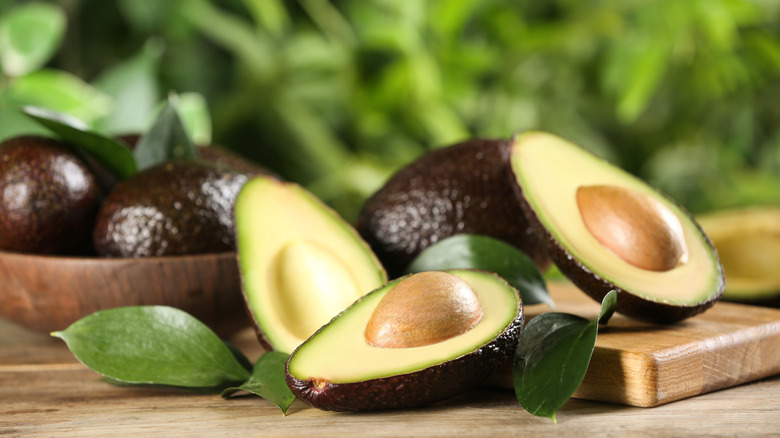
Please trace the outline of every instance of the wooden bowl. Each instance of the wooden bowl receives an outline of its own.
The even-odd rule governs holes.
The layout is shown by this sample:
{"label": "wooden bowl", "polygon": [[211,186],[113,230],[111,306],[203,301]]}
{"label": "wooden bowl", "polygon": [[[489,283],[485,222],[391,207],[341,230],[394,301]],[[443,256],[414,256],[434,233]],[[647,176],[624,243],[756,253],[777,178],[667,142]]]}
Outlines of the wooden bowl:
{"label": "wooden bowl", "polygon": [[142,258],[109,258],[50,256],[0,252],[0,316],[32,330],[46,333],[64,329],[77,320],[98,310],[123,306],[144,305],[166,305],[176,307],[188,312],[209,326],[222,336],[226,336],[250,324],[244,305],[236,256],[234,252],[214,254]]}

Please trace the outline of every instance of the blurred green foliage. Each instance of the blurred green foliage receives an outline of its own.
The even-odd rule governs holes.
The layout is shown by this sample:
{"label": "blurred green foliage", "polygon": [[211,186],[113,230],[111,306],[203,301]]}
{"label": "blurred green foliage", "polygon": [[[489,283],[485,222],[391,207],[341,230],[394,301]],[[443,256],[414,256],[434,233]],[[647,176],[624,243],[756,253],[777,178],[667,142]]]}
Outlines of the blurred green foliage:
{"label": "blurred green foliage", "polygon": [[[50,2],[0,0],[0,137],[35,128],[13,113],[16,105],[31,103],[71,113],[101,132],[114,133],[145,129],[165,95],[173,91],[192,101],[190,125],[198,142],[213,141],[235,150],[308,187],[349,219],[390,173],[427,150],[474,136],[507,137],[518,131],[543,128],[573,140],[660,187],[694,212],[750,204],[780,203],[780,0],[430,0],[422,1],[372,0],[118,0],[69,0]],[[207,103],[211,118],[202,116]]]}

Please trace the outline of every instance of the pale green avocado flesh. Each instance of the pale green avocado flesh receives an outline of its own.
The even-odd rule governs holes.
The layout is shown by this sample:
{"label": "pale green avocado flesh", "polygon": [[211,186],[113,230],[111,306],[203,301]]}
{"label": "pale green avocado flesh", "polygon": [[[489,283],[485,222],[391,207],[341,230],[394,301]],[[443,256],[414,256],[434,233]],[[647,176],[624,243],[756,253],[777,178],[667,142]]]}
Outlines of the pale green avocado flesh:
{"label": "pale green avocado flesh", "polygon": [[244,186],[237,199],[235,208],[238,257],[245,300],[258,329],[267,343],[276,350],[290,353],[317,330],[360,297],[386,283],[385,271],[372,252],[350,225],[313,195],[298,185],[263,176],[252,179]]}
{"label": "pale green avocado flesh", "polygon": [[333,384],[358,382],[419,371],[460,357],[476,350],[492,341],[507,329],[517,316],[521,305],[517,291],[496,275],[479,271],[457,270],[447,271],[467,283],[476,294],[482,307],[482,317],[477,324],[463,334],[433,344],[407,348],[388,348],[375,346],[366,341],[365,329],[374,310],[382,299],[401,279],[392,282],[364,297],[332,321],[305,343],[290,357],[288,368],[290,376],[303,380],[326,381]]}
{"label": "pale green avocado flesh", "polygon": [[726,283],[723,299],[738,301],[758,301],[780,296],[780,270],[777,265],[780,258],[780,207],[755,207],[753,208],[715,212],[698,217],[698,221],[715,245],[724,268]]}
{"label": "pale green avocado flesh", "polygon": [[[538,132],[531,132],[516,136],[512,146],[511,165],[526,202],[541,224],[564,250],[580,264],[586,274],[577,275],[595,275],[632,294],[649,301],[674,305],[688,305],[710,301],[722,292],[723,276],[719,259],[708,239],[690,216],[674,202],[640,179],[597,157],[586,150],[554,135]],[[620,187],[656,199],[679,219],[688,253],[684,263],[665,271],[642,269],[627,262],[599,242],[586,226],[576,200],[577,188],[601,185]]]}

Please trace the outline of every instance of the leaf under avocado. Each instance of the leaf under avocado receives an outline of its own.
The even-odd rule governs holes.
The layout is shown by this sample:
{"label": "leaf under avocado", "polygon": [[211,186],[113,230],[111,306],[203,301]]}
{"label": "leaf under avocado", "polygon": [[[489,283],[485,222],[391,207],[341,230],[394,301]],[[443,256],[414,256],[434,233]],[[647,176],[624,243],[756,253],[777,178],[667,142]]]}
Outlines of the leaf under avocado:
{"label": "leaf under avocado", "polygon": [[89,368],[111,379],[127,383],[168,385],[193,388],[216,387],[222,388],[245,381],[251,373],[239,362],[232,350],[214,332],[201,322],[182,310],[165,306],[130,306],[99,311],[80,319],[63,331],[55,332],[51,335],[63,339],[76,358]]}
{"label": "leaf under avocado", "polygon": [[242,390],[255,394],[267,400],[280,408],[285,415],[295,398],[295,396],[287,385],[285,378],[285,364],[289,356],[281,352],[273,351],[265,353],[260,357],[255,365],[250,378],[240,386],[227,388],[223,391],[222,396],[227,398],[236,392]]}
{"label": "leaf under avocado", "polygon": [[554,309],[554,303],[547,290],[545,280],[537,267],[527,255],[517,248],[503,241],[488,236],[472,234],[458,234],[442,240],[425,249],[411,262],[406,271],[410,273],[434,270],[455,269],[476,269],[494,272],[503,278],[520,292],[524,305],[528,305],[544,303]]}
{"label": "leaf under avocado", "polygon": [[91,156],[112,173],[121,179],[125,179],[133,175],[137,170],[136,161],[130,149],[116,140],[91,131],[84,123],[65,114],[34,106],[26,106],[22,108],[22,112],[67,142]]}
{"label": "leaf under avocado", "polygon": [[133,151],[139,170],[143,170],[166,161],[180,159],[191,159],[197,156],[196,149],[187,133],[175,107],[175,103],[170,98],[164,106],[147,132],[142,135]]}
{"label": "leaf under avocado", "polygon": [[614,312],[617,300],[617,293],[613,290],[604,297],[599,317],[595,320],[591,320],[567,313],[547,313],[537,316],[528,323],[521,334],[513,363],[513,377],[516,396],[523,407],[532,414],[550,418],[555,422],[555,414],[574,393],[580,385],[585,376],[595,345],[599,323],[605,324]]}

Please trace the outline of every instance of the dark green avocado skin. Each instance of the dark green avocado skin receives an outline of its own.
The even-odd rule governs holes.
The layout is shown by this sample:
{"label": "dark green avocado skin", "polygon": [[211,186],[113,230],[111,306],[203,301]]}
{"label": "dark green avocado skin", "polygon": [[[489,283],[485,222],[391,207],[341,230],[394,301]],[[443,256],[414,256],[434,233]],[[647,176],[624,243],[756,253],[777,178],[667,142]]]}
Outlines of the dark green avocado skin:
{"label": "dark green avocado skin", "polygon": [[105,199],[98,214],[93,234],[95,249],[101,257],[143,257],[235,251],[234,222],[233,209],[238,192],[253,174],[237,172],[199,161],[172,161],[149,168],[118,184]]}
{"label": "dark green avocado skin", "polygon": [[100,192],[92,174],[84,163],[61,143],[53,139],[36,136],[19,136],[7,140],[0,144],[0,248],[10,251],[30,253],[61,254],[81,251],[80,246],[88,246],[94,216],[99,206]]}
{"label": "dark green avocado skin", "polygon": [[524,326],[524,315],[521,304],[518,316],[491,342],[471,352],[449,361],[418,371],[352,383],[335,383],[325,382],[324,386],[318,387],[317,382],[292,376],[289,371],[289,359],[286,367],[286,377],[288,386],[297,397],[315,408],[332,411],[360,411],[404,409],[427,405],[450,398],[481,383],[491,375],[514,354],[520,334]]}
{"label": "dark green avocado skin", "polygon": [[529,255],[541,269],[549,267],[549,259],[527,223],[513,188],[516,184],[509,163],[509,142],[504,140],[474,139],[429,152],[398,172],[364,204],[356,223],[356,228],[385,266],[391,278],[401,275],[408,264],[424,249],[440,240],[461,233],[482,234],[503,240],[519,248]]}

